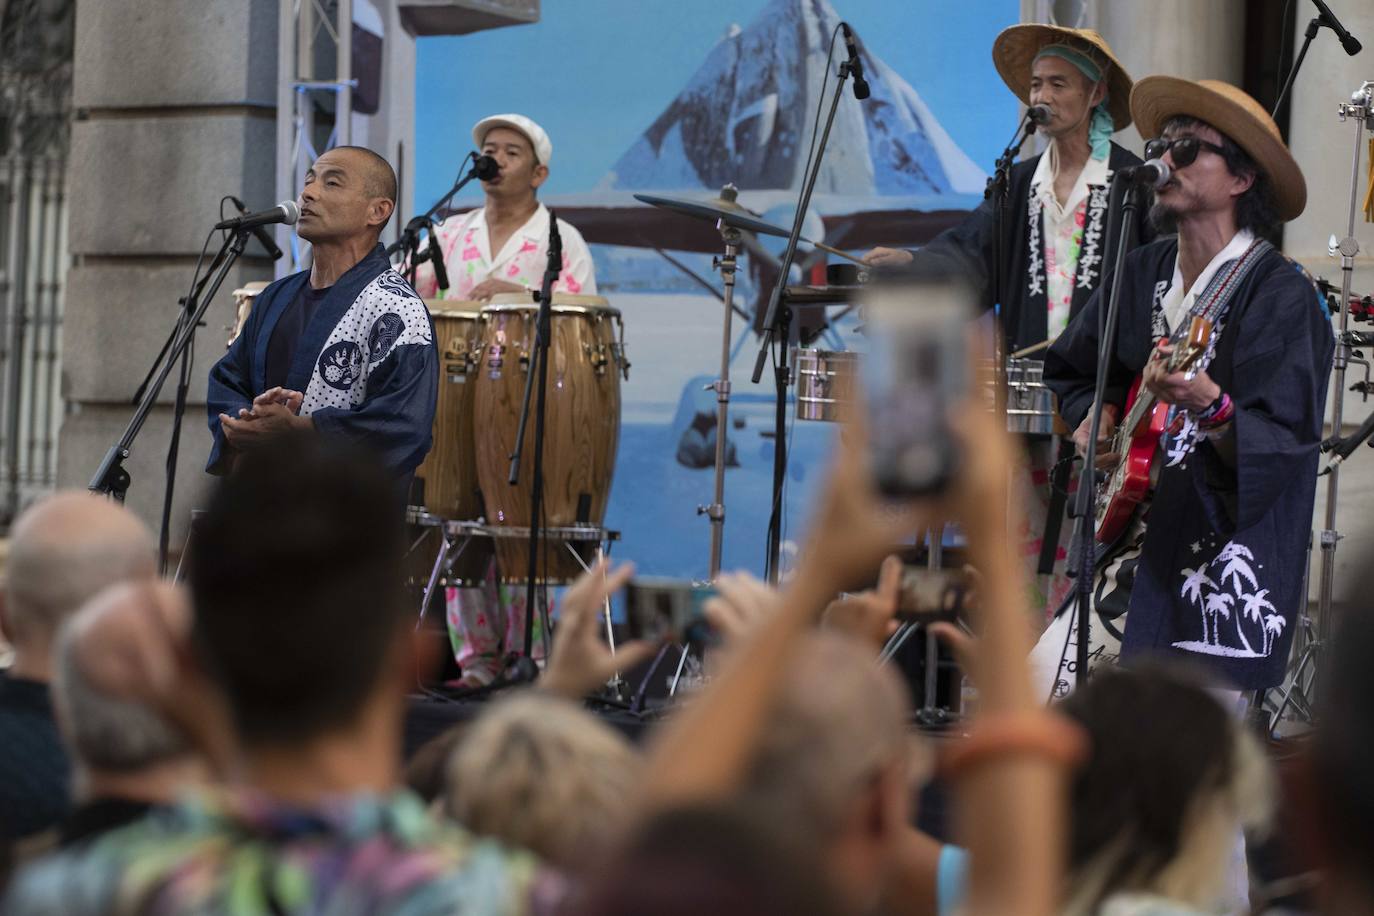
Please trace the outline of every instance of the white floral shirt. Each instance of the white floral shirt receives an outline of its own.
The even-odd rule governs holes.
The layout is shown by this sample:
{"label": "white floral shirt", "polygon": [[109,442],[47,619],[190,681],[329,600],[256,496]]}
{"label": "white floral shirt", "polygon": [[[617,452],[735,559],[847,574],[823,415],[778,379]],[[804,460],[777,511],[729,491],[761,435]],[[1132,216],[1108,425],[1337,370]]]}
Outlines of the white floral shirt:
{"label": "white floral shirt", "polygon": [[1090,186],[1105,186],[1109,179],[1109,163],[1107,158],[1099,160],[1088,158],[1066,202],[1061,206],[1055,194],[1054,185],[1058,167],[1056,147],[1051,145],[1039,162],[1031,183],[1031,195],[1043,217],[1045,274],[1048,307],[1047,326],[1049,339],[1053,340],[1063,332],[1069,320],[1079,258],[1086,222]]}
{"label": "white floral shirt", "polygon": [[[523,226],[511,235],[498,253],[491,252],[485,207],[452,216],[436,226],[436,235],[442,251],[450,285],[441,298],[463,300],[470,299],[472,290],[487,279],[494,279],[514,283],[536,290],[540,288],[547,262],[550,211],[540,203],[537,210]],[[558,224],[563,249],[562,268],[554,287],[555,291],[573,294],[597,294],[591,250],[573,225],[560,218]],[[431,263],[423,263],[418,269],[414,287],[421,298],[430,299],[441,297]]]}

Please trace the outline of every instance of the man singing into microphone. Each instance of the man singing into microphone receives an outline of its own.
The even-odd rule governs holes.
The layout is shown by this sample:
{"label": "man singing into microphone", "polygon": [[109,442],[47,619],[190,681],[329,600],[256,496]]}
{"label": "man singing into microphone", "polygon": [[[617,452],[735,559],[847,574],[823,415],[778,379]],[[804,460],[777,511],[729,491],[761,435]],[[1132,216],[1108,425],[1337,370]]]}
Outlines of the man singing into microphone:
{"label": "man singing into microphone", "polygon": [[[537,199],[537,189],[548,179],[552,145],[547,133],[534,121],[518,113],[487,117],[476,123],[471,134],[481,154],[492,157],[501,169],[494,178],[482,182],[485,206],[445,220],[434,228],[450,284],[446,290],[439,289],[432,264],[426,263],[418,267],[414,285],[424,299],[486,300],[499,293],[517,293],[540,288],[547,263],[550,212]],[[560,218],[558,224],[563,247],[562,269],[553,290],[573,294],[596,294],[593,258],[578,230]]]}
{"label": "man singing into microphone", "polygon": [[[1112,132],[1129,126],[1131,79],[1104,40],[1095,31],[1027,23],[1005,29],[995,40],[992,55],[1000,76],[1022,102],[1049,114],[1040,131],[1049,141],[1045,153],[1017,163],[1010,170],[1000,246],[997,242],[995,205],[989,198],[963,221],[915,252],[877,247],[865,257],[874,265],[934,264],[972,280],[985,310],[997,309],[1007,354],[1054,339],[1088,300],[1114,262],[1119,235],[1119,199],[1109,199],[1112,174],[1141,160],[1110,140]],[[1069,454],[1056,454],[1049,442],[1028,442],[1029,465],[1018,469],[1030,521],[1024,550],[1029,563],[1047,573],[1067,551],[1073,527],[1063,523],[1065,486],[1052,490],[1053,468]],[[1052,612],[1069,592],[1071,582],[1062,572],[1036,580],[1043,589],[1036,602]],[[1154,234],[1142,212],[1133,229],[1133,245],[1143,244]]]}
{"label": "man singing into microphone", "polygon": [[[1049,118],[1039,129],[1049,140],[1047,152],[1015,164],[1010,171],[1000,264],[994,264],[996,251],[994,202],[986,201],[963,221],[916,252],[876,247],[864,259],[874,265],[895,265],[934,258],[953,263],[978,286],[987,309],[998,307],[1008,353],[1057,337],[1090,296],[1114,261],[1116,238],[1115,206],[1109,214],[1108,188],[1113,172],[1141,161],[1109,137],[1131,123],[1129,103],[1132,81],[1104,40],[1093,30],[1024,23],[1004,30],[993,44],[993,59],[1001,77],[1024,104],[1046,108]],[[1152,234],[1143,215],[1134,233],[1136,245],[1148,240]],[[1001,295],[992,283],[1000,273]]]}
{"label": "man singing into microphone", "polygon": [[406,281],[391,268],[377,239],[395,209],[397,187],[394,171],[384,159],[366,148],[346,146],[329,149],[309,168],[299,198],[298,236],[312,243],[312,269],[276,281],[261,293],[241,335],[210,371],[207,399],[209,426],[214,440],[206,470],[219,475],[231,469],[235,456],[289,429],[305,429],[374,447],[396,476],[398,500],[404,495],[413,472],[429,450],[437,396],[438,362],[428,311]]}
{"label": "man singing into microphone", "polygon": [[[1307,202],[1305,180],[1268,113],[1248,95],[1225,83],[1154,76],[1137,84],[1130,102],[1150,159],[1160,159],[1173,173],[1157,192],[1149,215],[1162,232],[1178,232],[1130,253],[1124,266],[1117,333],[1111,347],[1101,433],[1108,437],[1122,418],[1133,378],[1169,409],[1167,430],[1158,440],[1157,475],[1147,519],[1130,527],[1094,582],[1095,613],[1090,632],[1093,663],[1120,652],[1123,658],[1159,653],[1189,657],[1230,687],[1248,691],[1275,686],[1283,678],[1296,612],[1306,603],[1305,572],[1323,416],[1334,346],[1328,315],[1309,278],[1262,238],[1277,224],[1298,217]],[[1086,447],[1097,366],[1099,327],[1108,303],[1097,293],[1071,323],[1046,356],[1045,376],[1080,447]],[[1068,612],[1051,624],[1032,658],[1042,687],[1064,693],[1074,680],[1061,656],[1073,657],[1073,614]],[[1195,316],[1207,317],[1215,328],[1190,370],[1170,372],[1166,362]],[[1101,621],[1102,606],[1126,604],[1124,627]]]}
{"label": "man singing into microphone", "polygon": [[[482,154],[494,158],[500,170],[494,178],[482,182],[486,205],[467,213],[453,216],[436,226],[435,235],[444,260],[449,286],[439,290],[432,263],[418,265],[415,287],[425,299],[487,300],[500,293],[520,293],[540,289],[548,263],[550,212],[537,199],[537,190],[548,178],[553,144],[542,127],[522,114],[502,114],[481,119],[472,129],[472,138]],[[490,561],[482,585],[450,588],[446,593],[446,617],[455,657],[462,669],[462,686],[481,687],[493,681],[502,671],[506,654],[523,646],[526,587],[501,583],[494,561]],[[593,258],[578,230],[561,218],[557,223],[563,249],[562,268],[553,287],[555,293],[596,294]],[[536,657],[542,656],[543,642],[537,630],[533,642]],[[535,628],[542,626],[543,612],[534,614]]]}

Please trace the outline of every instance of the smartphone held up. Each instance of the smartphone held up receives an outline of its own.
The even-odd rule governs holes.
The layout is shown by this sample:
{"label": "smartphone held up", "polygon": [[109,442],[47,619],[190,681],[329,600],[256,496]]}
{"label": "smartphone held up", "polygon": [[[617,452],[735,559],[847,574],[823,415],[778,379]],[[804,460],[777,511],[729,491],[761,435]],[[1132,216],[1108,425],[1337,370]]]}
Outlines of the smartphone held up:
{"label": "smartphone held up", "polygon": [[959,446],[949,424],[951,410],[968,400],[972,372],[968,346],[969,323],[976,313],[972,290],[965,282],[944,274],[932,276],[901,275],[876,280],[865,293],[864,304],[869,350],[862,373],[869,442],[870,468],[876,488],[885,495],[898,498],[933,495],[946,488],[959,465]]}

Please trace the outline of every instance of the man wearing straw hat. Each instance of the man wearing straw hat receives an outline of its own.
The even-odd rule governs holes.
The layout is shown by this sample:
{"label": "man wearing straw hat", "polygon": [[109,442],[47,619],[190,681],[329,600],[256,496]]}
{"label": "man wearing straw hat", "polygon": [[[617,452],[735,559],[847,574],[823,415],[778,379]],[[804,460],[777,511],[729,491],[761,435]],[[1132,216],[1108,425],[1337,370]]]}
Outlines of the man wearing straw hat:
{"label": "man wearing straw hat", "polygon": [[[1040,130],[1050,140],[1046,151],[1011,168],[1001,244],[1001,264],[996,264],[996,213],[991,200],[917,252],[876,248],[865,257],[874,265],[894,265],[937,258],[956,267],[979,286],[986,309],[998,307],[1009,353],[1057,337],[1100,285],[1103,274],[1113,262],[1117,235],[1108,193],[1111,176],[1121,168],[1139,164],[1139,158],[1110,140],[1113,132],[1131,124],[1129,99],[1133,82],[1102,37],[1092,30],[1024,23],[1004,30],[993,43],[993,60],[1004,81],[1024,104],[1047,106],[1052,117]],[[1143,214],[1134,234],[1136,245],[1151,237]],[[1000,274],[1001,292],[994,288],[994,278]]]}
{"label": "man wearing straw hat", "polygon": [[[1169,426],[1159,442],[1158,475],[1145,523],[1128,532],[1114,562],[1098,573],[1097,602],[1129,596],[1120,650],[1123,657],[1160,653],[1193,658],[1221,682],[1246,691],[1271,687],[1283,679],[1296,610],[1305,603],[1304,574],[1326,394],[1334,346],[1328,314],[1306,275],[1262,238],[1280,222],[1298,217],[1307,202],[1305,180],[1272,119],[1252,97],[1225,83],[1154,76],[1137,83],[1130,103],[1150,159],[1160,159],[1172,170],[1150,207],[1150,219],[1164,232],[1178,232],[1128,254],[1122,278],[1121,308],[1104,401],[1104,430],[1108,435],[1120,418],[1134,377],[1169,408]],[[1099,293],[1073,321],[1048,353],[1044,374],[1081,446],[1085,446],[1105,300]],[[1191,324],[1191,316],[1207,317],[1215,328],[1199,362],[1188,372],[1169,372],[1164,361]],[[1072,623],[1067,614],[1048,630],[1036,656],[1062,655]],[[1094,620],[1092,647],[1110,655],[1116,632]],[[1059,667],[1060,687],[1073,679]]]}
{"label": "man wearing straw hat", "polygon": [[[997,307],[1007,353],[1041,345],[1058,336],[1097,288],[1116,257],[1118,204],[1109,193],[1112,174],[1141,160],[1109,139],[1113,132],[1129,126],[1131,79],[1097,31],[1023,23],[1003,30],[994,42],[992,56],[1000,76],[1024,104],[1048,107],[1052,117],[1040,130],[1049,140],[1045,153],[1015,164],[1010,171],[999,247],[995,206],[990,198],[964,220],[916,252],[877,248],[866,257],[874,265],[899,265],[910,262],[947,268],[973,281],[986,311]],[[1049,442],[1029,442],[1029,463],[1017,468],[1018,486],[1025,491],[1029,525],[1024,548],[1028,563],[1039,565],[1037,605],[1053,611],[1069,592],[1071,581],[1061,570],[1073,526],[1063,524],[1065,480],[1057,496],[1051,485],[1055,463],[1071,456],[1065,449],[1057,455]],[[1140,245],[1154,236],[1143,211],[1133,228],[1132,244]]]}

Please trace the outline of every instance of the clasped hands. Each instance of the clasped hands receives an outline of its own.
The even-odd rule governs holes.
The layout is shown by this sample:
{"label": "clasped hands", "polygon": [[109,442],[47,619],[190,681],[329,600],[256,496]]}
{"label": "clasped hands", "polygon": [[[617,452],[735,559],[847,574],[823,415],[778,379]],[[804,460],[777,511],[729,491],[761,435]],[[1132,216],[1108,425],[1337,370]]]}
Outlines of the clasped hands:
{"label": "clasped hands", "polygon": [[273,437],[290,431],[311,428],[313,424],[310,419],[299,415],[303,400],[302,392],[286,389],[279,386],[267,390],[255,398],[251,408],[239,409],[237,418],[221,413],[219,418],[228,444],[237,449],[251,448]]}

